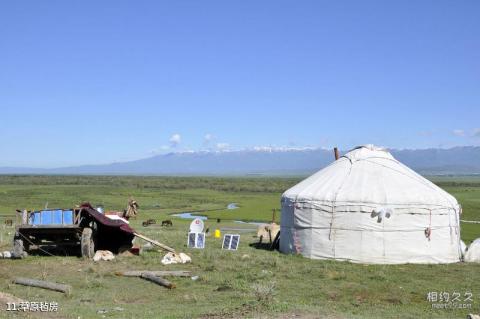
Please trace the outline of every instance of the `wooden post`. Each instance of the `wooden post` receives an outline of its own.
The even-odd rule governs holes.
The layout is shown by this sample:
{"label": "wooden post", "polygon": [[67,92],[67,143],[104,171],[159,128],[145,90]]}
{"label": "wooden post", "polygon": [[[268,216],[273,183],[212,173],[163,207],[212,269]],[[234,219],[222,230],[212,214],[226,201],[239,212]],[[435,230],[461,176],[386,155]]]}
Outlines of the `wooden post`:
{"label": "wooden post", "polygon": [[172,248],[147,237],[138,233],[134,233],[135,236],[138,237],[159,247],[166,251],[175,253],[175,250]]}
{"label": "wooden post", "polygon": [[151,281],[167,288],[172,289],[176,287],[175,284],[174,284],[167,280],[161,277],[154,276],[153,274],[147,273],[143,273],[141,276],[141,278]]}
{"label": "wooden post", "polygon": [[191,277],[191,272],[189,271],[180,270],[176,271],[174,270],[170,271],[164,270],[166,271],[160,271],[138,270],[133,270],[131,271],[122,271],[116,272],[114,273],[118,276],[135,277],[140,277],[144,274],[147,273],[152,275],[161,277],[166,276],[187,277]]}
{"label": "wooden post", "polygon": [[338,160],[339,159],[339,155],[338,148],[336,147],[334,147],[334,152],[335,160]]}
{"label": "wooden post", "polygon": [[50,282],[26,278],[14,278],[13,283],[22,285],[35,287],[52,290],[62,292],[66,294],[70,294],[71,290],[71,286],[67,285]]}
{"label": "wooden post", "polygon": [[26,224],[25,225],[29,223],[28,213],[26,209],[25,208],[22,212],[22,224]]}

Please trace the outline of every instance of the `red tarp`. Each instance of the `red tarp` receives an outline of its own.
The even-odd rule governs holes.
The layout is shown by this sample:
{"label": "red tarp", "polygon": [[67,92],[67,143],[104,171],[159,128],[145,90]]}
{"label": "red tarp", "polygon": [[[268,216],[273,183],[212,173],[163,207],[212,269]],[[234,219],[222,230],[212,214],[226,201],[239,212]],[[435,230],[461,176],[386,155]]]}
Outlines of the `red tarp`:
{"label": "red tarp", "polygon": [[92,217],[98,222],[105,226],[117,228],[119,228],[123,231],[129,234],[133,234],[135,232],[133,228],[132,228],[126,223],[120,220],[115,220],[111,219],[100,213],[91,206],[90,204],[86,203],[87,204],[83,204],[80,206],[82,209],[81,213],[86,213]]}
{"label": "red tarp", "polygon": [[85,214],[89,216],[97,222],[98,229],[97,230],[97,240],[96,247],[99,249],[107,249],[115,253],[117,253],[120,248],[127,246],[132,246],[132,241],[134,237],[134,229],[132,228],[126,223],[120,220],[113,220],[100,213],[92,207],[89,203],[81,204],[81,215]]}

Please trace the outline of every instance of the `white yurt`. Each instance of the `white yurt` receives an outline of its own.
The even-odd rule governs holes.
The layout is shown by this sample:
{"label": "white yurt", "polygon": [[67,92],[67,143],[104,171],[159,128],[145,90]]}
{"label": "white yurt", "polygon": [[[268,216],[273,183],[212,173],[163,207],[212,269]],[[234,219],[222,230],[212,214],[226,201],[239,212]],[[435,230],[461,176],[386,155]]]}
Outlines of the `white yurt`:
{"label": "white yurt", "polygon": [[280,251],[287,253],[299,253],[308,258],[344,260],[361,263],[392,264],[409,263],[448,263],[459,262],[461,258],[459,217],[461,208],[455,198],[395,159],[387,150],[370,145],[355,148],[328,166],[289,189],[282,196]]}

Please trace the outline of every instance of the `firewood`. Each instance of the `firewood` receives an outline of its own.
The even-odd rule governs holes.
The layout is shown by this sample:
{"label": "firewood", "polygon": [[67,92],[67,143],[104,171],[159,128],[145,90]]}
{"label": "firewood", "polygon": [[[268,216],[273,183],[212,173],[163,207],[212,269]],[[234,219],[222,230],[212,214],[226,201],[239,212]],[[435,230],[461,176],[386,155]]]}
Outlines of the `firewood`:
{"label": "firewood", "polygon": [[36,287],[60,292],[67,294],[70,294],[71,290],[71,286],[70,285],[60,284],[52,282],[26,278],[15,278],[12,283],[28,286]]}
{"label": "firewood", "polygon": [[191,272],[182,270],[176,271],[160,271],[140,270],[134,270],[130,271],[123,271],[115,272],[115,274],[119,276],[136,277],[140,277],[145,273],[151,274],[155,276],[159,276],[162,277],[166,276],[185,277],[191,277]]}
{"label": "firewood", "polygon": [[167,288],[172,289],[176,287],[175,284],[174,284],[167,280],[161,277],[154,276],[153,274],[147,273],[143,273],[141,276],[141,278],[151,281]]}

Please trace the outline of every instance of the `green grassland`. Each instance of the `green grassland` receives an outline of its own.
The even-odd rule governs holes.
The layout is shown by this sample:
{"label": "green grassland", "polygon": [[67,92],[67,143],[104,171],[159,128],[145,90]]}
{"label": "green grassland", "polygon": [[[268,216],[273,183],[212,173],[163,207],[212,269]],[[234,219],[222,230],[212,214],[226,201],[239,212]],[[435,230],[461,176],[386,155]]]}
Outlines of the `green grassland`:
{"label": "green grassland", "polygon": [[[365,265],[343,262],[310,260],[300,256],[288,255],[256,248],[250,245],[256,241],[252,233],[242,233],[240,248],[236,252],[222,251],[220,240],[208,236],[206,250],[195,250],[186,248],[186,237],[189,221],[173,218],[168,214],[186,211],[201,212],[211,218],[205,223],[209,228],[252,228],[252,225],[238,224],[233,220],[270,221],[273,208],[280,209],[279,197],[283,191],[298,182],[301,178],[191,178],[153,177],[0,176],[0,215],[12,214],[16,208],[41,209],[48,202],[49,207],[70,207],[84,201],[116,210],[124,209],[129,196],[134,196],[140,204],[140,217],[130,223],[136,230],[187,253],[193,260],[192,264],[163,266],[160,261],[164,254],[155,250],[146,251],[137,257],[118,256],[114,261],[96,263],[73,256],[31,256],[22,260],[0,260],[0,290],[30,301],[57,301],[61,312],[49,317],[66,318],[257,318],[465,318],[467,313],[480,313],[480,264],[424,265]],[[433,180],[457,198],[463,206],[463,220],[480,220],[480,179],[472,178],[465,180]],[[155,270],[182,269],[191,270],[200,279],[172,278],[178,288],[169,290],[138,278],[116,277],[114,271],[144,269]],[[426,297],[428,292],[473,292],[473,300],[470,309],[433,309]],[[69,296],[36,288],[12,285],[11,281],[16,275],[67,283],[73,286],[73,293]],[[467,243],[480,236],[480,225],[462,223],[462,237]],[[142,227],[141,222],[149,217],[159,221],[169,218],[173,220],[174,226],[170,228]],[[10,249],[13,229],[1,225],[0,250]],[[0,317],[15,318],[24,316],[0,311]],[[239,210],[225,210],[226,204],[238,202]],[[217,225],[216,218],[221,218],[221,223]]]}

